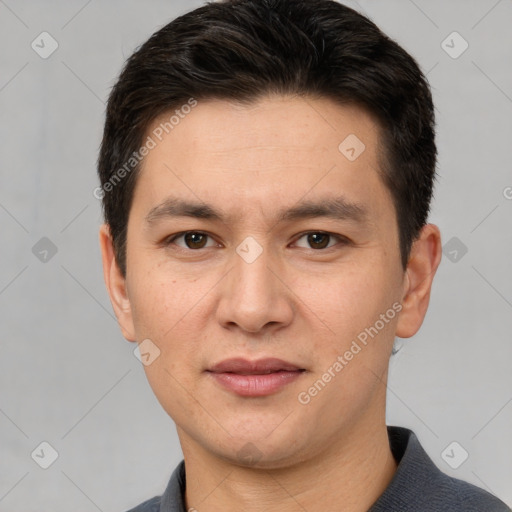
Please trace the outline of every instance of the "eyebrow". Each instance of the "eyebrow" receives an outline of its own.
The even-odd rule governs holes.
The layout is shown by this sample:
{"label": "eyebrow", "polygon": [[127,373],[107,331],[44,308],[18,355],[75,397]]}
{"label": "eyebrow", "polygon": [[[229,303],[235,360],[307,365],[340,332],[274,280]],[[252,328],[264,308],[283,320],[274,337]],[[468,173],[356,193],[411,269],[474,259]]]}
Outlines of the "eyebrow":
{"label": "eyebrow", "polygon": [[[349,201],[340,195],[339,197],[329,197],[312,201],[302,201],[291,208],[278,211],[275,223],[311,218],[325,217],[337,220],[350,220],[361,224],[367,220],[368,212],[363,205]],[[230,220],[212,206],[205,203],[188,201],[174,197],[169,197],[150,210],[145,219],[148,225],[152,225],[165,218],[182,217],[188,217],[225,222]]]}

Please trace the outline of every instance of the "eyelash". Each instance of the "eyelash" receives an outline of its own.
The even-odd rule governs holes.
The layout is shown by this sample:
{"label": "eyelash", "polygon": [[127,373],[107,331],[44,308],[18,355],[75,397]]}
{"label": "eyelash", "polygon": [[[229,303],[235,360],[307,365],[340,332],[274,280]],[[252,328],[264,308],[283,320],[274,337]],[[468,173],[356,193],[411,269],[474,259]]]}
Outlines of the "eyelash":
{"label": "eyelash", "polygon": [[[331,249],[339,244],[344,245],[350,244],[350,240],[342,235],[337,235],[333,233],[322,231],[308,231],[300,234],[299,236],[295,241],[295,242],[306,236],[310,235],[315,234],[325,235],[329,237],[338,239],[338,244],[319,249],[310,248],[312,251],[319,252],[325,251]],[[188,234],[197,234],[213,238],[212,236],[205,232],[192,230],[193,231],[187,231],[181,232],[171,236],[164,240],[164,245],[167,246],[171,245],[176,240]],[[212,247],[204,247],[197,249],[185,248],[180,246],[176,246],[181,250],[198,252],[202,249],[207,249]]]}

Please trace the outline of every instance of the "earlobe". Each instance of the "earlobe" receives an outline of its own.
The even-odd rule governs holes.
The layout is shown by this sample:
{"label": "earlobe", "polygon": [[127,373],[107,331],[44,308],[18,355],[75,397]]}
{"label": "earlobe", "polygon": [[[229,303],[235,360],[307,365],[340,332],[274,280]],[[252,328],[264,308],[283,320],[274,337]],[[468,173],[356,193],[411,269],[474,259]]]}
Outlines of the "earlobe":
{"label": "earlobe", "polygon": [[404,279],[404,292],[402,302],[402,309],[397,324],[396,335],[403,338],[411,337],[419,330],[427,312],[434,275],[440,263],[442,254],[441,239],[439,228],[432,224],[427,224],[422,229],[419,236],[413,244]]}
{"label": "earlobe", "polygon": [[105,283],[115,315],[123,335],[129,341],[135,341],[133,321],[131,306],[126,287],[126,279],[122,274],[116,261],[114,249],[109,227],[106,223],[100,227],[99,234],[99,239],[102,256],[103,271]]}

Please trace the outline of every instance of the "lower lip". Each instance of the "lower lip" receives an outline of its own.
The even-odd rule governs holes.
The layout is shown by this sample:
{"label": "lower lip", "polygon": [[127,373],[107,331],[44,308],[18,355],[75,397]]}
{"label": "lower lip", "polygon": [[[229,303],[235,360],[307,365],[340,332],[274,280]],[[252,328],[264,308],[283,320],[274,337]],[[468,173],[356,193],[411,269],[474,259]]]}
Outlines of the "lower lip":
{"label": "lower lip", "polygon": [[269,395],[278,391],[301,376],[302,371],[281,371],[268,374],[247,375],[232,373],[218,373],[210,372],[213,378],[224,387],[233,392],[239,395],[244,396],[256,397]]}

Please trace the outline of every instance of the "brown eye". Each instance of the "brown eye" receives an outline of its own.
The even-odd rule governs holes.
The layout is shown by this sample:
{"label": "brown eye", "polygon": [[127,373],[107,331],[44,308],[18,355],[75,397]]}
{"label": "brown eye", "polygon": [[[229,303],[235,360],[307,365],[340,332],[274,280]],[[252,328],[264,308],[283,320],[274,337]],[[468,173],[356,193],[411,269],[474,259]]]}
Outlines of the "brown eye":
{"label": "brown eye", "polygon": [[195,232],[191,232],[184,235],[184,239],[187,246],[192,249],[199,249],[204,247],[207,239],[207,235],[201,233]]}
{"label": "brown eye", "polygon": [[[347,241],[344,237],[325,232],[308,232],[310,233],[305,233],[297,240],[296,245],[303,248],[319,250],[329,248],[337,244],[336,242],[343,244],[344,242],[347,243]],[[301,240],[305,240],[305,242],[300,242]]]}
{"label": "brown eye", "polygon": [[323,233],[314,233],[307,235],[307,238],[308,242],[312,248],[317,249],[321,249],[325,248],[328,244],[329,243],[330,235]]}
{"label": "brown eye", "polygon": [[208,239],[211,237],[205,233],[194,231],[185,232],[179,233],[171,237],[166,241],[166,245],[175,245],[183,249],[189,249],[196,250],[205,248],[210,247],[215,244],[213,240],[210,241],[210,245],[208,245]]}

